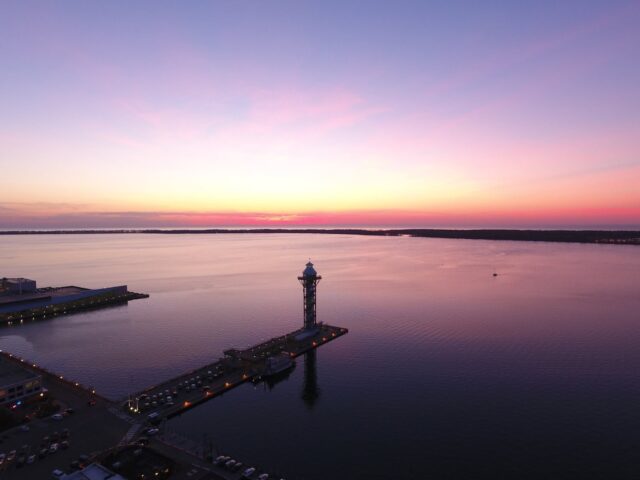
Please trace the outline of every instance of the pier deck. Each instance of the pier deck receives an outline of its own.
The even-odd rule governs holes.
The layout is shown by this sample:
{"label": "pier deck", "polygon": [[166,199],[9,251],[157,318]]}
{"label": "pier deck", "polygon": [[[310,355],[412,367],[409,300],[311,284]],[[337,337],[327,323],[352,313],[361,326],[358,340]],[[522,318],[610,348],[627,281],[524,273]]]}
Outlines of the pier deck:
{"label": "pier deck", "polygon": [[0,324],[10,325],[19,324],[30,321],[55,317],[61,315],[65,315],[81,311],[97,309],[119,304],[123,304],[136,299],[149,298],[148,294],[132,292],[124,285],[122,286],[99,289],[88,289],[74,286],[42,288],[33,293],[19,294],[9,294],[5,292],[0,292]]}
{"label": "pier deck", "polygon": [[[134,415],[153,415],[159,420],[177,415],[192,407],[226,392],[245,382],[261,378],[266,372],[267,358],[285,353],[294,358],[348,333],[348,329],[319,323],[317,329],[309,330],[301,329],[282,336],[276,337],[243,350],[235,349],[226,350],[224,357],[204,366],[142,391],[130,396],[126,403],[126,408]],[[167,402],[167,396],[171,396],[171,401]]]}

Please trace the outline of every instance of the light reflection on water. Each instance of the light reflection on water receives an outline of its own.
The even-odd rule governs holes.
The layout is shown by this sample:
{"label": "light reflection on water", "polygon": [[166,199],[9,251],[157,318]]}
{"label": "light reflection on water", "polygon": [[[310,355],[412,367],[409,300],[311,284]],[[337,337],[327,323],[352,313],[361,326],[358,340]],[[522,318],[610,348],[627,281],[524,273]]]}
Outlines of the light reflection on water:
{"label": "light reflection on water", "polygon": [[315,361],[301,359],[289,378],[272,387],[245,385],[170,422],[173,429],[198,439],[207,434],[214,444],[246,460],[282,470],[290,478],[324,479],[381,478],[566,478],[579,474],[587,478],[628,478],[636,469],[635,454],[640,449],[640,418],[636,404],[640,391],[640,325],[640,250],[634,247],[319,235],[68,235],[0,237],[1,275],[35,277],[41,286],[72,284],[94,288],[126,283],[133,290],[152,294],[123,306],[0,329],[0,348],[19,354],[116,398],[217,358],[225,348],[248,345],[296,329],[302,322],[301,288],[295,279],[310,256],[323,278],[318,290],[319,320],[349,328],[351,333],[319,349]]}

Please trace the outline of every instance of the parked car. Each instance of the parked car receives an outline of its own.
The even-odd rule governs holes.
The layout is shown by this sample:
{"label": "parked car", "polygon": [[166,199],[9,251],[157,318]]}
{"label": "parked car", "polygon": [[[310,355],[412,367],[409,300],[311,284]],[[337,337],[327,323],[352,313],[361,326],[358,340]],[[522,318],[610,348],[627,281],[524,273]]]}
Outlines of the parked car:
{"label": "parked car", "polygon": [[62,470],[58,469],[54,469],[52,473],[52,478],[56,480],[61,479],[65,474]]}
{"label": "parked car", "polygon": [[51,418],[54,420],[59,421],[64,419],[62,418],[64,418],[62,414],[56,413],[57,414],[53,414]]}
{"label": "parked car", "polygon": [[249,479],[251,475],[255,472],[256,469],[252,467],[248,467],[244,472],[243,471],[242,478]]}
{"label": "parked car", "polygon": [[27,464],[31,464],[35,462],[36,456],[33,454],[32,454],[28,456],[26,462]]}

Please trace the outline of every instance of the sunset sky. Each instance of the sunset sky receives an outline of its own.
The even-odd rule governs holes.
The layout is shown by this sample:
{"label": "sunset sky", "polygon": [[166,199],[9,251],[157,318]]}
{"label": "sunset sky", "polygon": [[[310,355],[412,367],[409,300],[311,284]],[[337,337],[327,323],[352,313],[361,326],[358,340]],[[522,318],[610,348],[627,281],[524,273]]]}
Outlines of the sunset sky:
{"label": "sunset sky", "polygon": [[0,5],[0,228],[74,228],[174,226],[268,226],[325,225],[458,227],[640,227],[640,1],[415,1],[297,1],[193,1],[189,2],[3,1]]}

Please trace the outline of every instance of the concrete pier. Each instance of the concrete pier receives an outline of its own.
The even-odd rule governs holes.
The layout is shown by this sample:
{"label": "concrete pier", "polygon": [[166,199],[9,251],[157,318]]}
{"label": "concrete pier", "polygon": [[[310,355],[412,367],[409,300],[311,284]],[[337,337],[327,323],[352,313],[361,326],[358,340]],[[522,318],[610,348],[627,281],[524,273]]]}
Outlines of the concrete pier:
{"label": "concrete pier", "polygon": [[124,403],[127,410],[134,415],[142,415],[157,421],[177,415],[203,402],[219,396],[245,382],[259,379],[268,374],[268,365],[273,358],[286,355],[292,359],[329,342],[347,333],[348,329],[319,323],[314,329],[301,329],[282,336],[276,337],[243,350],[231,349],[225,351],[225,356],[211,363],[131,395]]}
{"label": "concrete pier", "polygon": [[14,293],[6,290],[0,290],[0,324],[11,325],[23,323],[29,321],[55,317],[60,315],[64,315],[87,310],[97,309],[119,304],[124,304],[134,299],[149,298],[148,294],[130,292],[125,284],[120,286],[97,289],[88,289],[76,286],[54,287],[46,287],[27,292]]}

